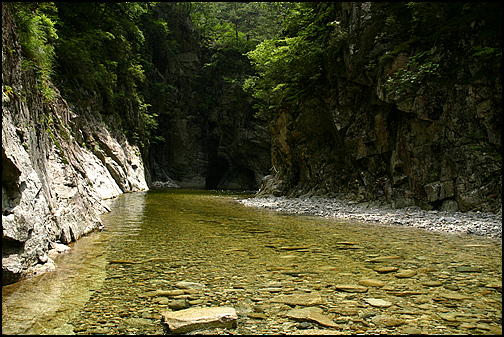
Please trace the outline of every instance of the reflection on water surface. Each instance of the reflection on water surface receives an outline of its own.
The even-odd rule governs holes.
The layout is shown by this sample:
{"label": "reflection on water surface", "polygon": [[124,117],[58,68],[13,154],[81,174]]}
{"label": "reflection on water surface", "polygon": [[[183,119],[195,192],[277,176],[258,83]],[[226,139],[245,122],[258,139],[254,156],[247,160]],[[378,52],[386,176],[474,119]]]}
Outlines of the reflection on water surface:
{"label": "reflection on water surface", "polygon": [[[225,305],[237,308],[239,319],[235,334],[290,334],[305,328],[321,328],[320,324],[313,322],[301,322],[285,317],[292,306],[271,300],[281,295],[318,294],[325,298],[318,310],[340,327],[329,328],[342,333],[401,333],[405,332],[449,334],[458,333],[487,334],[501,329],[501,242],[480,237],[429,232],[415,228],[391,227],[344,222],[314,217],[283,214],[261,209],[246,208],[232,200],[250,195],[215,191],[153,190],[146,192],[125,194],[109,202],[112,212],[103,215],[105,229],[80,240],[73,245],[74,250],[57,260],[58,271],[3,287],[2,329],[4,333],[159,334],[164,332],[160,322],[160,312],[188,307]],[[175,284],[181,281],[205,284],[205,289],[170,297],[149,295],[156,291],[177,289]],[[367,289],[365,293],[356,292],[363,287]]]}

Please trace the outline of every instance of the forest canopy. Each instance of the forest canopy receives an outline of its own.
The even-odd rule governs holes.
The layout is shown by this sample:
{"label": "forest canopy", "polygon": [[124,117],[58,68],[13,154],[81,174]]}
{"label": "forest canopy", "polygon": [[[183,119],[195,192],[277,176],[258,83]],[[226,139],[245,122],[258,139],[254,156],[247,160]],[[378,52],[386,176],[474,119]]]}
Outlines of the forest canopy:
{"label": "forest canopy", "polygon": [[[39,75],[39,86],[47,100],[51,100],[50,80],[54,83],[66,98],[73,102],[84,102],[91,98],[98,103],[100,114],[116,116],[129,138],[146,146],[154,138],[159,112],[151,107],[159,105],[156,99],[172,97],[178,89],[176,82],[166,77],[161,68],[183,51],[179,30],[185,30],[196,39],[201,57],[201,69],[196,71],[191,80],[197,83],[202,74],[217,74],[207,69],[218,67],[229,67],[231,51],[244,57],[236,57],[243,63],[250,62],[249,66],[240,70],[244,74],[237,76],[226,75],[227,80],[238,82],[245,92],[255,99],[257,112],[270,113],[282,106],[295,104],[302,95],[322,91],[327,87],[328,59],[342,57],[341,50],[352,43],[348,28],[341,24],[342,4],[332,2],[44,2],[11,2],[15,13],[25,59],[24,68],[36,69]],[[383,22],[375,41],[390,46],[387,50],[369,56],[361,66],[370,78],[375,76],[386,63],[399,53],[406,53],[413,59],[408,72],[402,71],[389,79],[389,91],[402,90],[406,82],[448,79],[456,72],[456,50],[479,60],[488,69],[502,58],[501,41],[501,28],[502,5],[498,3],[476,2],[371,2],[371,12]],[[436,45],[452,49],[452,69],[442,65],[428,53]],[[198,97],[202,103],[209,97]],[[461,42],[471,38],[471,44]]]}

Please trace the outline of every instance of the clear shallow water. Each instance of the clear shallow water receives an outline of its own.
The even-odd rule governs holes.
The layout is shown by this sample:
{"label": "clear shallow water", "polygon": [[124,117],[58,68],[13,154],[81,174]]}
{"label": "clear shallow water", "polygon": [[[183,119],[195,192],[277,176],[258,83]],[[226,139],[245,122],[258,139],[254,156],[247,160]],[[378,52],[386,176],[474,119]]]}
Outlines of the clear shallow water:
{"label": "clear shallow water", "polygon": [[[233,306],[238,310],[240,319],[235,334],[294,333],[300,323],[284,316],[291,306],[270,301],[280,294],[319,294],[324,297],[323,313],[342,326],[334,332],[353,333],[401,333],[405,329],[415,329],[419,332],[445,334],[461,333],[484,334],[501,328],[501,294],[497,288],[502,282],[501,242],[473,236],[428,232],[421,229],[361,224],[279,213],[262,209],[247,208],[232,200],[248,195],[212,191],[153,190],[146,192],[125,194],[109,202],[112,212],[103,215],[105,229],[82,239],[72,245],[72,252],[62,255],[57,261],[57,271],[3,287],[2,306],[2,329],[4,334],[100,333],[159,334],[164,332],[160,319],[160,312],[169,310],[176,298],[143,296],[150,291],[176,289],[175,284],[181,280],[206,284],[205,290],[185,296],[186,306]],[[335,285],[357,285],[364,279],[383,281],[384,287],[369,287],[366,293],[342,292]],[[384,266],[413,270],[415,275],[405,278],[396,278],[397,273],[378,273],[373,269]],[[406,322],[396,326],[384,326],[372,318],[380,315],[395,318]],[[378,298],[393,303],[388,307],[373,307],[366,303],[365,298]],[[401,256],[388,262],[372,262],[373,257]],[[476,272],[460,271],[462,267],[475,268]],[[436,280],[443,286],[425,286]],[[353,309],[345,313],[338,308]]]}

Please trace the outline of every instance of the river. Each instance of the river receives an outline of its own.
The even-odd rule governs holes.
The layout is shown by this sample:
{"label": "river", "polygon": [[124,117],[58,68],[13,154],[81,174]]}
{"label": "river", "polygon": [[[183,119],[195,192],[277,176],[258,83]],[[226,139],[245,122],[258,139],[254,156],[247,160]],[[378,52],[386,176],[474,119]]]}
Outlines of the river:
{"label": "river", "polygon": [[[252,195],[236,192],[181,190],[151,190],[146,192],[128,193],[108,201],[111,212],[103,215],[104,231],[93,233],[71,244],[72,250],[56,258],[57,270],[2,287],[2,334],[167,334],[161,320],[161,312],[189,307],[230,306],[238,310],[237,326],[229,331],[217,329],[197,332],[205,334],[303,334],[307,333],[362,334],[492,334],[502,332],[502,250],[501,241],[474,236],[431,232],[420,229],[340,221],[312,216],[299,216],[243,206],[235,201]],[[324,302],[310,305],[318,314],[333,323],[288,317],[294,306],[278,298],[306,295],[321,297]],[[153,296],[154,292],[178,289],[176,284],[183,281],[204,285],[203,289],[193,289],[177,296]]]}

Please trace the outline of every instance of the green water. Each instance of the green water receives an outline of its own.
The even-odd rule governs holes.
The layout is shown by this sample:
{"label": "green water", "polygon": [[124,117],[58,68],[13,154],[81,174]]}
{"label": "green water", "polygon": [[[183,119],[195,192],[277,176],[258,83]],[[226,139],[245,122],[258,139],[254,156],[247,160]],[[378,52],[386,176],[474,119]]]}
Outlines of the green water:
{"label": "green water", "polygon": [[[501,327],[501,294],[497,285],[502,283],[501,242],[474,236],[427,232],[419,229],[344,222],[308,216],[299,216],[246,207],[236,202],[237,198],[250,197],[246,193],[176,190],[153,190],[146,192],[124,194],[110,201],[111,212],[102,216],[105,229],[81,239],[72,245],[72,251],[57,258],[57,271],[3,287],[2,306],[2,329],[4,334],[164,334],[160,313],[169,309],[173,299],[147,297],[143,294],[156,290],[172,290],[179,281],[199,282],[206,285],[205,290],[184,297],[190,306],[233,306],[238,310],[240,319],[234,334],[293,333],[298,323],[285,317],[288,306],[271,303],[271,299],[280,294],[319,293],[328,301],[321,307],[326,315],[341,324],[340,332],[355,333],[399,333],[405,328],[415,328],[424,333],[450,334],[457,333],[485,334]],[[378,264],[416,271],[416,276],[398,279],[393,273],[382,274],[372,270],[379,265],[369,260],[382,256],[401,256],[398,260]],[[366,294],[341,292],[334,287],[338,284],[357,285],[363,278],[383,281],[385,287],[370,287]],[[392,316],[407,322],[399,326],[385,327],[369,323],[377,313]],[[364,298],[380,298],[395,304],[387,308],[372,308],[364,302]],[[338,312],[339,306],[356,310],[349,317]],[[475,267],[477,272],[457,272],[457,266]],[[444,286],[434,287],[424,285],[428,281],[440,281]],[[265,316],[257,320],[249,312],[261,312]]]}

